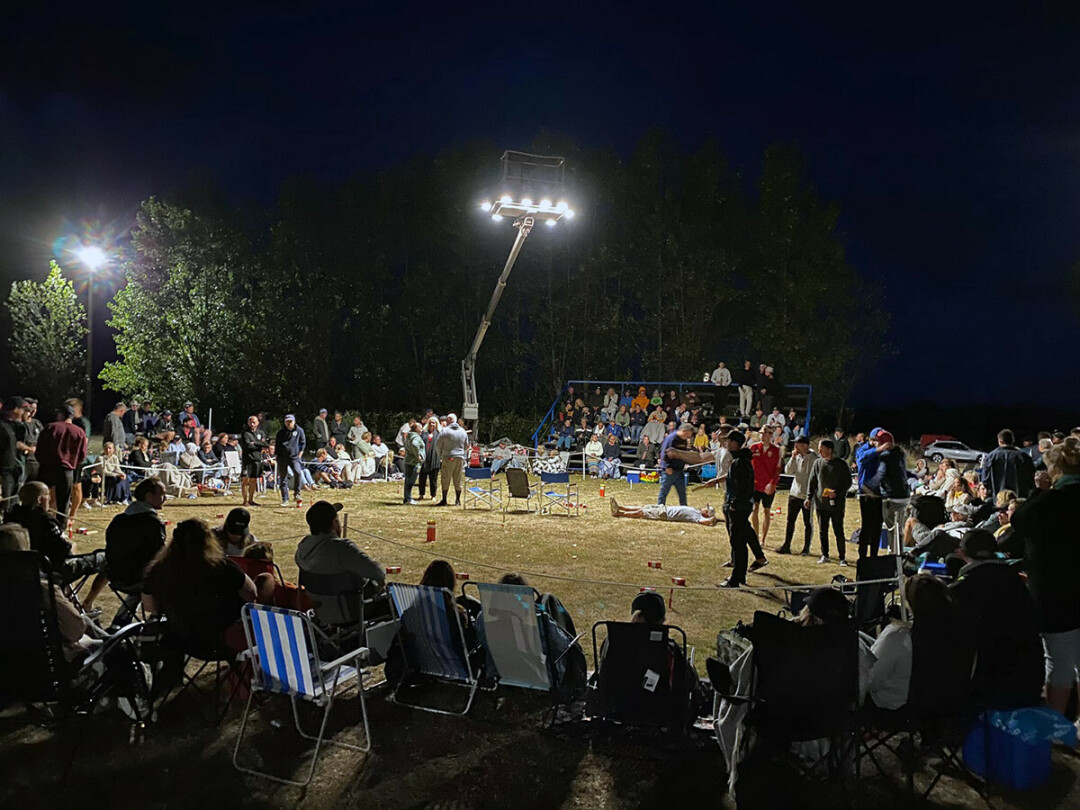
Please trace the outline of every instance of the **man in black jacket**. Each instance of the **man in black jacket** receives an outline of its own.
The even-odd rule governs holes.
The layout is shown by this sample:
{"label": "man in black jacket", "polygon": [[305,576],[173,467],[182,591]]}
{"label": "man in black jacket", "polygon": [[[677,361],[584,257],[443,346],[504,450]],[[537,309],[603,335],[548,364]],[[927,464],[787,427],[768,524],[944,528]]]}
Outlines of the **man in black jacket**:
{"label": "man in black jacket", "polygon": [[1009,490],[1021,497],[1028,497],[1035,486],[1034,476],[1035,472],[1034,462],[1029,455],[1015,446],[1014,433],[1008,429],[1002,429],[998,434],[998,447],[987,455],[983,469],[982,480],[987,486],[991,496],[995,498],[1000,491]]}
{"label": "man in black jacket", "polygon": [[277,477],[283,506],[288,506],[289,496],[288,486],[290,474],[295,478],[295,493],[299,500],[303,482],[301,464],[306,445],[306,435],[303,429],[297,424],[294,414],[287,414],[284,420],[284,425],[278,432],[275,438],[275,456],[277,463]]}
{"label": "man in black jacket", "polygon": [[727,473],[727,484],[724,505],[724,510],[727,521],[731,551],[732,571],[730,576],[718,586],[724,588],[737,588],[746,582],[748,555],[748,546],[754,546],[756,555],[759,548],[757,538],[749,519],[753,508],[754,486],[754,473],[751,451],[744,447],[745,437],[739,431],[732,431],[727,438],[727,449],[732,454],[733,462]]}
{"label": "man in black jacket", "polygon": [[259,420],[257,416],[253,415],[248,417],[246,429],[240,435],[241,459],[241,478],[242,506],[258,506],[255,500],[258,482],[262,474],[262,455],[264,450],[268,448],[267,434],[259,427]]}

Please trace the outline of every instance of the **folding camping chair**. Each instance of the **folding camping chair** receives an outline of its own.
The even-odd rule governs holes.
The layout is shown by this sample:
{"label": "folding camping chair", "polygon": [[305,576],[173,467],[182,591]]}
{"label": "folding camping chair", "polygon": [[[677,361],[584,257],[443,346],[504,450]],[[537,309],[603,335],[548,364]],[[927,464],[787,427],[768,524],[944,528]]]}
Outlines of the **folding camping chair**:
{"label": "folding camping chair", "polygon": [[[364,665],[368,651],[362,646],[324,664],[319,657],[316,629],[307,615],[286,609],[249,603],[244,606],[242,617],[253,668],[251,687],[233,754],[233,764],[240,771],[288,784],[305,786],[311,782],[323,742],[356,751],[370,752],[371,739],[363,685]],[[286,695],[290,698],[296,730],[303,738],[316,741],[311,763],[305,780],[297,781],[241,766],[238,759],[255,692]],[[356,745],[326,738],[326,728],[338,687],[356,684],[364,729],[364,744]],[[314,736],[305,732],[299,718],[298,699],[314,704],[323,710],[318,732]]]}
{"label": "folding camping chair", "polygon": [[[383,663],[399,627],[388,598],[372,581],[347,570],[328,574],[319,574],[301,569],[299,577],[301,605],[313,603],[309,594],[317,594],[320,600],[315,607],[315,616],[321,623],[320,627],[334,644],[342,650],[352,644],[358,644],[369,649],[369,664]],[[326,613],[347,618],[344,623],[331,625]],[[325,603],[332,598],[335,610],[320,612],[329,606]]]}
{"label": "folding camping chair", "polygon": [[500,684],[542,691],[550,691],[555,680],[551,671],[543,640],[536,601],[538,594],[533,588],[526,586],[465,582],[462,588],[463,595],[467,586],[476,586],[482,608],[478,628],[481,640],[494,667],[492,674]]}
{"label": "folding camping chair", "polygon": [[[512,500],[517,499],[526,501],[526,512],[535,512],[539,507],[538,486],[530,482],[527,470],[520,468],[506,467],[507,497],[503,507],[506,513]],[[533,501],[537,501],[534,508]]]}
{"label": "folding camping chair", "polygon": [[[466,467],[464,471],[465,479],[465,490],[462,504],[463,508],[478,508],[485,507],[491,510],[502,507],[501,485],[495,483],[491,468],[478,468]],[[485,486],[482,482],[487,482]]]}
{"label": "folding camping chair", "polygon": [[[693,681],[691,673],[693,667],[692,650],[688,653],[685,631],[676,626],[604,621],[598,621],[592,627],[593,651],[597,669],[590,681],[586,705],[587,713],[596,720],[618,724],[662,728],[672,735],[684,734],[689,726]],[[606,638],[602,647],[597,644],[597,630],[600,626],[606,629]],[[681,641],[671,639],[672,632],[681,636]]]}
{"label": "folding camping chair", "polygon": [[224,488],[220,494],[225,495],[231,494],[231,488],[234,482],[239,481],[241,470],[241,460],[239,451],[233,450],[227,450],[223,453],[222,468],[220,472],[225,484]]}
{"label": "folding camping chair", "polygon": [[132,624],[111,635],[96,630],[102,642],[78,667],[72,667],[65,661],[58,624],[53,572],[42,568],[45,558],[35,551],[0,551],[0,609],[5,617],[4,642],[0,647],[0,697],[17,700],[26,704],[58,704],[62,710],[88,715],[102,698],[121,692],[120,698],[126,699],[136,725],[142,725],[150,716],[149,690],[144,670],[138,663],[133,643],[145,626],[140,623]]}
{"label": "folding camping chair", "polygon": [[[439,714],[465,715],[471,706],[480,683],[471,663],[464,628],[452,593],[444,589],[426,586],[391,583],[388,588],[395,613],[400,623],[399,636],[406,670],[389,699],[399,704]],[[469,691],[465,707],[459,711],[449,711],[400,700],[399,694],[411,676],[421,676],[466,687]]]}
{"label": "folding camping chair", "polygon": [[568,515],[572,512],[576,516],[580,514],[580,509],[578,484],[571,483],[569,471],[558,473],[541,473],[541,506],[540,511],[542,515],[551,514],[553,509],[558,508]]}
{"label": "folding camping chair", "polygon": [[[794,762],[805,777],[824,768],[829,775],[839,774],[843,778],[845,766],[842,760],[857,727],[855,711],[858,696],[859,648],[857,627],[853,620],[812,627],[804,627],[764,611],[755,611],[753,625],[752,667],[749,695],[725,696],[731,702],[748,702],[747,724],[770,748],[786,754],[793,743],[824,739],[829,742],[827,755],[808,765],[799,761]],[[735,744],[737,763],[748,745],[749,735],[740,729]],[[734,784],[736,767],[733,763],[730,784]]]}
{"label": "folding camping chair", "polygon": [[[886,597],[898,589],[897,581],[891,581],[859,586],[856,588],[852,614],[860,631],[876,636],[878,631],[886,622]],[[898,580],[897,555],[884,555],[875,557],[865,557],[858,560],[856,571],[856,582],[890,579]]]}

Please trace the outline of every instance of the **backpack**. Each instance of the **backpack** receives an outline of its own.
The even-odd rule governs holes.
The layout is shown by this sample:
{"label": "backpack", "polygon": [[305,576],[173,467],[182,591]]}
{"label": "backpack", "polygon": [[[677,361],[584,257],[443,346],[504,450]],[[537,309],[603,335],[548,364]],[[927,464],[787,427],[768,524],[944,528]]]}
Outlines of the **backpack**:
{"label": "backpack", "polygon": [[912,513],[918,522],[931,529],[948,522],[944,499],[933,495],[922,495],[914,498],[911,502]]}

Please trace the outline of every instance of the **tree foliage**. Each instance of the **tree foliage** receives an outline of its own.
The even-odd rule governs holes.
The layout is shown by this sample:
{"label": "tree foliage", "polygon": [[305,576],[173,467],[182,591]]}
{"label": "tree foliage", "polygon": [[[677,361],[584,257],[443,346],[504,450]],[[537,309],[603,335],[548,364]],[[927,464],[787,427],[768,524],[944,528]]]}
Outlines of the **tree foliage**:
{"label": "tree foliage", "polygon": [[[494,224],[475,208],[499,161],[499,151],[487,144],[474,144],[338,183],[298,179],[285,184],[268,229],[252,228],[245,237],[211,206],[197,212],[150,199],[145,205],[135,232],[127,285],[112,304],[120,361],[102,373],[111,388],[179,401],[190,397],[242,417],[244,409],[313,411],[319,407],[388,411],[411,408],[457,409],[461,397],[459,369],[514,238],[512,229]],[[662,131],[647,133],[628,160],[608,151],[582,152],[566,139],[544,135],[532,151],[567,156],[567,194],[581,216],[554,229],[536,228],[521,254],[479,357],[477,375],[482,413],[542,414],[567,378],[694,380],[721,358],[733,364],[747,357],[773,363],[787,382],[814,384],[817,403],[839,408],[861,369],[875,357],[886,323],[872,290],[847,261],[836,205],[821,201],[806,180],[801,154],[790,146],[767,149],[759,178],[752,185],[732,169],[716,141],[688,153]]]}
{"label": "tree foliage", "polygon": [[54,260],[44,282],[29,280],[13,283],[7,302],[12,328],[8,341],[11,348],[13,365],[28,393],[32,392],[51,406],[72,395],[83,393],[84,380],[81,373],[85,359],[85,343],[87,332],[86,314],[71,280],[64,278],[60,268]]}

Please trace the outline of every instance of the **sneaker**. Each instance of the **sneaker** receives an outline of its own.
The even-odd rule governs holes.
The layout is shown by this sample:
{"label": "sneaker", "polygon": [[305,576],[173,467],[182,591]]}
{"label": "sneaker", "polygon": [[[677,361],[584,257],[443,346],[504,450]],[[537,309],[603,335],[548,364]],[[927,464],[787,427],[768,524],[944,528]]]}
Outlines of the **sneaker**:
{"label": "sneaker", "polygon": [[846,559],[842,558],[839,561],[839,565],[842,567],[847,567],[850,565],[849,564]]}
{"label": "sneaker", "polygon": [[406,505],[418,505],[418,501],[414,499],[411,499],[405,502]]}
{"label": "sneaker", "polygon": [[440,507],[447,506],[447,502],[446,498],[444,498],[437,503],[434,505]]}
{"label": "sneaker", "polygon": [[749,569],[751,571],[756,571],[761,569],[768,565],[769,561],[765,558],[761,558],[756,560],[750,564]]}
{"label": "sneaker", "polygon": [[609,503],[611,513],[613,517],[617,517],[619,508],[616,499],[612,496]]}
{"label": "sneaker", "polygon": [[722,582],[717,585],[718,588],[725,589],[737,589],[740,587],[741,583],[732,579],[733,578],[728,578]]}
{"label": "sneaker", "polygon": [[733,561],[731,560],[726,561],[721,567],[726,568],[733,568]]}
{"label": "sneaker", "polygon": [[800,552],[800,556],[807,557],[811,556],[811,553],[809,549],[806,549]]}
{"label": "sneaker", "polygon": [[289,506],[289,502],[285,499],[282,499],[281,503],[281,507],[286,508]]}
{"label": "sneaker", "polygon": [[826,564],[830,562],[830,558],[826,555],[822,555],[817,562],[819,564]]}
{"label": "sneaker", "polygon": [[779,554],[790,555],[792,552],[790,546],[782,546],[775,551]]}

